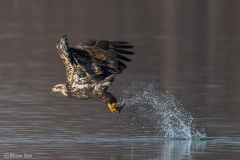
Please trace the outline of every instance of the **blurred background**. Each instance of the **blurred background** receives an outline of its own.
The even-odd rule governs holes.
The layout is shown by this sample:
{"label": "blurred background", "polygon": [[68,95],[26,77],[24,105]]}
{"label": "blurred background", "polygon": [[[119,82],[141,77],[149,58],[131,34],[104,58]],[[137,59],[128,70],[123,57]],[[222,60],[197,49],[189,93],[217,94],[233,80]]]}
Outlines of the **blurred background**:
{"label": "blurred background", "polygon": [[[222,159],[226,158],[235,159],[239,157],[239,144],[240,122],[239,118],[240,106],[240,53],[240,1],[214,0],[175,1],[171,0],[104,0],[100,1],[86,0],[0,0],[0,119],[1,129],[0,134],[2,158],[5,152],[30,153],[37,159],[57,159],[61,158],[74,159],[139,159],[182,159]],[[200,128],[205,128],[206,135],[216,139],[201,144],[199,148],[188,142],[171,142],[160,139],[161,145],[157,141],[140,139],[136,142],[134,138],[141,136],[145,136],[141,129],[128,128],[115,124],[124,117],[121,123],[128,123],[127,115],[132,111],[129,106],[121,115],[112,115],[105,104],[92,101],[81,101],[66,98],[59,94],[50,94],[51,89],[54,85],[66,82],[65,69],[55,49],[56,43],[64,34],[68,35],[69,45],[73,47],[79,42],[90,39],[106,39],[127,41],[134,45],[135,55],[131,56],[132,62],[127,63],[128,67],[116,80],[113,86],[109,90],[119,98],[122,94],[120,86],[129,84],[132,79],[143,81],[152,81],[161,86],[159,90],[170,91],[177,99],[181,100],[186,110],[190,112],[197,121],[196,126]],[[140,119],[138,125],[143,123],[144,119]],[[185,146],[186,150],[182,151],[180,146]],[[152,134],[150,137],[164,136]],[[118,137],[115,139],[107,139],[110,137]]]}

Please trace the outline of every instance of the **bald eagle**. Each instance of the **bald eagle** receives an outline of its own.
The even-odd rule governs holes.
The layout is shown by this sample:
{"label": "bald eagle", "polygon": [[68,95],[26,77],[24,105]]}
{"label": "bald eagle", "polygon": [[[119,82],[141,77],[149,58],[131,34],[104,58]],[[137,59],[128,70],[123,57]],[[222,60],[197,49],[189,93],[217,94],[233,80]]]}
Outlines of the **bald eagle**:
{"label": "bald eagle", "polygon": [[59,92],[66,96],[70,98],[83,99],[91,99],[105,103],[107,103],[109,108],[111,112],[115,112],[119,113],[123,110],[124,104],[116,105],[117,100],[115,96],[107,91],[108,87],[111,86],[113,81],[117,74],[119,74],[127,67],[121,60],[130,62],[130,59],[121,54],[130,55],[134,54],[134,52],[126,50],[134,47],[127,42],[123,41],[99,40],[94,40],[94,39],[78,43],[74,49],[68,46],[67,36],[65,35],[57,42],[56,47],[57,51],[59,55],[63,61],[66,71],[66,76],[67,80],[66,84],[60,84],[56,85],[52,88],[52,92]]}

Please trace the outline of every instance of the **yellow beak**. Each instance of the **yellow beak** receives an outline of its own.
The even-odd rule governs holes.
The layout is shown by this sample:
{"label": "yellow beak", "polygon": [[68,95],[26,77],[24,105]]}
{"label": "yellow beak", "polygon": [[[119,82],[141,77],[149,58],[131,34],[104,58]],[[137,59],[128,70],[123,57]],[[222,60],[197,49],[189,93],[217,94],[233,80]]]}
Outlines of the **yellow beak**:
{"label": "yellow beak", "polygon": [[51,94],[52,93],[56,92],[56,88],[52,88]]}

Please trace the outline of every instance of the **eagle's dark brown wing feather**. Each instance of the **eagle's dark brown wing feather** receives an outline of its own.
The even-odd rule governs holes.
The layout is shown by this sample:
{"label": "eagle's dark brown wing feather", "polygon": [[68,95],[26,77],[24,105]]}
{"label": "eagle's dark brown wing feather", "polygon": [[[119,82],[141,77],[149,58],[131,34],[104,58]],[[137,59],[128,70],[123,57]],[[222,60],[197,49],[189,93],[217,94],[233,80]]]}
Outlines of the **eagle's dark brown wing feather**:
{"label": "eagle's dark brown wing feather", "polygon": [[65,36],[59,40],[56,46],[57,50],[59,54],[62,59],[66,69],[66,73],[68,84],[76,83],[81,84],[91,83],[93,81],[97,82],[102,80],[114,74],[119,73],[128,67],[120,60],[127,61],[132,61],[121,54],[133,54],[135,53],[130,51],[124,50],[132,48],[134,47],[127,42],[122,41],[92,40],[85,41],[78,44],[74,48],[68,47],[67,37]]}
{"label": "eagle's dark brown wing feather", "polygon": [[134,54],[134,52],[125,50],[123,49],[128,49],[133,48],[133,45],[131,45],[127,42],[123,41],[116,41],[98,40],[100,41],[94,40],[89,40],[80,43],[75,46],[75,48],[80,50],[87,51],[93,58],[93,60],[98,68],[102,71],[94,74],[96,75],[91,74],[93,73],[88,73],[94,77],[97,77],[98,80],[101,80],[109,76],[114,73],[118,72],[119,73],[128,67],[121,61],[119,60],[127,61],[131,61],[130,59],[122,55],[123,54]]}

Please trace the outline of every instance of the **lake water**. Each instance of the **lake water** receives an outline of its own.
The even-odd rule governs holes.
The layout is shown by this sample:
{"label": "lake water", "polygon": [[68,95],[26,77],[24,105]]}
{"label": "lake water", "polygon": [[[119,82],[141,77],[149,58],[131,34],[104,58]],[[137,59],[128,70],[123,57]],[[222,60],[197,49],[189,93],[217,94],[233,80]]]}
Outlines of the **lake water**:
{"label": "lake water", "polygon": [[[41,0],[37,1],[25,0],[0,0],[0,126],[0,159],[8,158],[19,159],[68,159],[74,160],[83,159],[123,160],[127,159],[182,160],[210,160],[239,159],[240,153],[240,21],[239,1],[200,0],[192,1],[181,1],[155,0],[151,1],[143,0],[106,0],[102,1],[74,0]],[[116,78],[113,86],[108,89],[120,99],[124,99],[128,105],[121,114],[111,114],[106,104],[101,103],[90,100],[84,101],[66,98],[59,94],[51,94],[51,89],[54,85],[66,82],[65,72],[62,62],[55,49],[56,42],[67,33],[69,40],[69,45],[73,46],[79,42],[90,39],[111,39],[128,41],[135,45],[134,50],[136,54],[130,57],[132,61],[124,72]]]}

